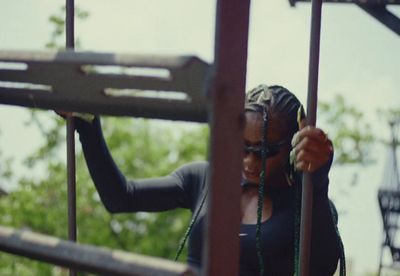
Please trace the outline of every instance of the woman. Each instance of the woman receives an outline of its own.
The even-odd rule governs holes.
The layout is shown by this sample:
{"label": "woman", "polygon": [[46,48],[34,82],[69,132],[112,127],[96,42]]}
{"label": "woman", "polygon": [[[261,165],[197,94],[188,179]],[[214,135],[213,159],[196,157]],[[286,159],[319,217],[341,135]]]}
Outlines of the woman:
{"label": "woman", "polygon": [[[299,117],[304,118],[300,102],[293,94],[283,87],[261,85],[246,94],[244,141],[243,174],[241,202],[242,221],[240,235],[240,275],[270,275],[279,276],[292,275],[295,271],[298,249],[298,239],[300,215],[299,208],[301,170],[312,173],[314,189],[314,203],[311,254],[311,275],[332,275],[336,269],[341,247],[332,216],[328,196],[328,174],[333,154],[332,144],[323,131],[317,128],[307,127],[299,130]],[[189,240],[188,263],[197,267],[201,266],[203,236],[202,228],[207,210],[206,202],[208,183],[208,162],[199,162],[187,164],[165,177],[140,180],[127,180],[113,161],[103,138],[99,119],[97,118],[91,123],[78,119],[76,124],[89,170],[104,205],[111,213],[145,211],[162,211],[180,207],[191,209],[194,215],[188,232]],[[291,154],[293,162],[288,162]]]}

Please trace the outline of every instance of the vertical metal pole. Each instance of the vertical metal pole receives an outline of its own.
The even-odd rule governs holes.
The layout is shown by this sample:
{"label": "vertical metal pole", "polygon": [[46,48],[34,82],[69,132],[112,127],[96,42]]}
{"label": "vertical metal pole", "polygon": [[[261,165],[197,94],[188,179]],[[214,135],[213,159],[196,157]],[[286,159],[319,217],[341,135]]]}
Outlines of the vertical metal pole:
{"label": "vertical metal pole", "polygon": [[[67,124],[66,129],[67,135],[67,168],[68,190],[68,239],[72,241],[77,241],[76,220],[76,179],[75,156],[75,145],[74,134],[75,130],[74,119],[70,114],[67,118]],[[74,0],[66,0],[66,49],[74,49],[75,44],[74,41]],[[70,269],[70,276],[74,276],[77,275],[76,270]]]}
{"label": "vertical metal pole", "polygon": [[396,128],[399,123],[400,122],[393,121],[388,124],[390,124],[392,139],[392,145],[393,161],[394,175],[396,186],[391,188],[399,189],[398,185],[400,184],[400,177],[398,167],[397,152],[398,140],[396,130]]}
{"label": "vertical metal pole", "polygon": [[[316,122],[317,99],[318,93],[318,83],[319,61],[320,39],[321,20],[322,0],[312,0],[311,30],[310,39],[309,66],[308,86],[307,109],[307,125],[315,126]],[[301,276],[306,276],[310,275],[310,250],[311,240],[312,218],[313,194],[313,188],[310,173],[304,173],[303,177],[302,198],[301,223],[300,240],[300,267],[299,271]]]}
{"label": "vertical metal pole", "polygon": [[[378,271],[377,276],[381,276],[382,269],[383,265],[382,263],[383,259],[383,254],[385,245],[386,244],[382,243],[380,253],[380,259]],[[385,227],[383,230],[385,231]],[[386,236],[385,234],[385,238],[386,240]]]}
{"label": "vertical metal pole", "polygon": [[250,0],[217,0],[215,44],[215,58],[214,63],[215,75],[214,84],[212,88],[211,141],[210,147],[211,157],[211,187],[208,202],[208,212],[207,238],[203,252],[203,275],[238,275],[239,259],[240,201],[240,183],[242,167],[243,126],[243,118],[246,72],[249,17]]}

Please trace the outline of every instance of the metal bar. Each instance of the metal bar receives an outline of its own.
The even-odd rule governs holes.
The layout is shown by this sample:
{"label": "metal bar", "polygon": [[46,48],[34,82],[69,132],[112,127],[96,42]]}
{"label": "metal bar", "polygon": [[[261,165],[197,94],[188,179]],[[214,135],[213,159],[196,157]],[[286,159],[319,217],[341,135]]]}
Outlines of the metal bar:
{"label": "metal bar", "polygon": [[74,120],[72,116],[68,116],[67,121],[67,168],[68,190],[68,220],[69,224],[68,233],[69,240],[73,241],[77,241],[76,220],[76,178],[75,174],[76,170],[75,153],[75,142],[74,137],[75,127]]}
{"label": "metal bar", "polygon": [[370,4],[358,3],[357,5],[366,12],[370,15],[372,16],[388,28],[394,32],[398,35],[400,35],[400,18],[385,8],[387,7],[383,4]]}
{"label": "metal bar", "polygon": [[65,25],[66,31],[66,48],[73,49],[74,49],[75,45],[74,24],[74,16],[75,12],[74,7],[74,0],[66,0],[66,27]]}
{"label": "metal bar", "polygon": [[240,208],[240,183],[242,167],[242,153],[240,149],[243,145],[243,118],[246,72],[249,17],[250,0],[217,0],[215,44],[215,78],[212,90],[211,146],[210,150],[211,156],[211,189],[208,204],[208,233],[203,256],[203,275],[238,275],[239,261],[239,250]]}
{"label": "metal bar", "polygon": [[[370,15],[376,19],[392,31],[399,35],[400,35],[400,18],[396,15],[386,9],[386,5],[400,5],[400,0],[325,0],[322,2],[327,3],[354,4],[358,6]],[[291,6],[293,7],[299,2],[309,2],[312,0],[289,0]]]}
{"label": "metal bar", "polygon": [[[27,90],[13,89],[9,91],[5,91],[0,88],[0,103],[37,108],[55,110],[67,110],[79,112],[85,112],[95,114],[104,114],[116,116],[130,116],[146,118],[173,120],[200,122],[207,122],[207,111],[203,109],[206,106],[195,106],[177,101],[160,101],[156,98],[135,98],[127,96],[111,98],[113,97],[94,98],[92,102],[84,100],[80,101],[83,97],[77,98],[72,98],[52,97],[41,91],[32,91],[23,95]],[[71,100],[68,103],[65,99]]]}
{"label": "metal bar", "polygon": [[14,50],[0,51],[0,60],[5,62],[38,63],[70,64],[85,65],[109,65],[132,66],[150,68],[183,69],[193,63],[204,63],[202,60],[194,56],[176,56],[154,55],[117,54],[113,53],[83,52],[76,52],[67,49],[64,51],[18,51]]}
{"label": "metal bar", "polygon": [[[67,175],[68,185],[67,189],[68,195],[68,239],[75,242],[77,241],[76,208],[76,179],[75,140],[74,142],[75,126],[74,119],[72,115],[67,115],[66,120],[67,151]],[[66,0],[66,49],[74,49],[75,45],[74,26],[74,12],[75,14],[74,5],[74,0]],[[77,276],[77,271],[73,269],[70,269],[70,276]]]}
{"label": "metal bar", "polygon": [[[363,4],[370,5],[398,5],[400,4],[400,0],[323,0],[324,3],[331,3],[350,4],[356,4],[365,5]],[[295,6],[295,4],[299,2],[302,3],[307,2],[311,2],[311,0],[289,0],[291,6]]]}
{"label": "metal bar", "polygon": [[[307,125],[312,126],[316,126],[316,112],[317,108],[318,86],[319,59],[320,43],[321,18],[322,0],[312,0],[311,28],[310,39],[309,66],[308,85],[307,108]],[[301,276],[306,276],[310,275],[310,254],[311,240],[312,218],[313,196],[313,189],[311,175],[310,173],[304,173],[303,176],[302,197],[301,216],[300,245],[300,267],[299,271]]]}
{"label": "metal bar", "polygon": [[[0,60],[7,63],[0,65],[0,103],[47,109],[51,109],[112,115],[204,122],[208,122],[208,106],[206,96],[204,92],[208,77],[210,66],[196,57],[157,57],[102,54],[98,53],[50,52],[9,52],[0,52]],[[106,71],[83,71],[84,64],[91,68],[104,65],[107,70],[115,65],[121,69],[140,69],[130,74],[118,71],[110,73]],[[112,94],[105,93],[112,90],[117,93]],[[144,68],[149,71],[139,71]],[[12,65],[17,68],[12,69]]]}
{"label": "metal bar", "polygon": [[63,240],[50,236],[35,233],[28,231],[19,231],[8,227],[0,226],[0,250],[13,254],[19,255],[65,267],[77,269],[88,272],[103,275],[157,275],[161,276],[166,275],[197,275],[195,270],[182,264],[159,258],[152,257],[134,254],[117,250],[111,250],[94,246],[77,244],[72,242]]}

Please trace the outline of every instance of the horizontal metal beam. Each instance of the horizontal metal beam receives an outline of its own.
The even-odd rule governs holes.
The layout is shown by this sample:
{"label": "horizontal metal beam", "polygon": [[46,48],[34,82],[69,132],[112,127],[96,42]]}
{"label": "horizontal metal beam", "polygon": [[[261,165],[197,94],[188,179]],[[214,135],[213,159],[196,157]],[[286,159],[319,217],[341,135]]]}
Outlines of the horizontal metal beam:
{"label": "horizontal metal beam", "polygon": [[196,57],[190,56],[179,56],[175,57],[115,54],[65,51],[55,52],[39,52],[1,51],[0,56],[0,103],[37,108],[111,115],[203,122],[208,122],[208,104],[205,92],[207,87],[209,70],[210,66]]}
{"label": "horizontal metal beam", "polygon": [[[391,12],[386,8],[386,5],[400,5],[400,0],[323,0],[324,3],[329,3],[352,4],[356,4],[362,9],[398,35],[400,35],[400,18]],[[311,2],[311,0],[289,0],[290,6],[295,6],[299,2]]]}
{"label": "horizontal metal beam", "polygon": [[158,275],[162,276],[167,275],[199,275],[194,270],[182,264],[158,258],[134,254],[116,250],[110,250],[88,245],[82,245],[52,237],[27,231],[19,231],[8,227],[0,226],[0,250],[10,253],[27,257],[65,267],[72,268],[93,273],[98,273],[102,275]]}
{"label": "horizontal metal beam", "polygon": [[[349,4],[374,5],[398,5],[400,4],[400,0],[323,0],[324,3],[336,3]],[[289,0],[291,6],[295,6],[296,3],[301,2],[307,2],[311,3],[311,0]]]}
{"label": "horizontal metal beam", "polygon": [[387,27],[398,35],[400,35],[400,18],[395,15],[388,10],[387,9],[385,5],[379,5],[363,4],[359,3],[358,6],[370,15],[372,16]]}

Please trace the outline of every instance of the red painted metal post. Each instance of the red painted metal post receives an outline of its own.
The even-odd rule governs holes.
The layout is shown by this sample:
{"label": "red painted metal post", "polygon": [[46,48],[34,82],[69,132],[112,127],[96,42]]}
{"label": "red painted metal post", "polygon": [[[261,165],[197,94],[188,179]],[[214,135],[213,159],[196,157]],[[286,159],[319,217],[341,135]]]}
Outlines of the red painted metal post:
{"label": "red painted metal post", "polygon": [[[318,93],[318,83],[319,61],[320,40],[321,18],[322,0],[312,0],[311,30],[310,39],[309,66],[308,92],[307,103],[307,125],[315,126],[316,122],[317,99]],[[302,199],[301,221],[300,242],[300,267],[299,271],[301,276],[306,276],[310,275],[310,250],[311,240],[312,218],[313,194],[313,188],[310,174],[305,172],[303,176]]]}
{"label": "red painted metal post", "polygon": [[215,45],[215,77],[212,92],[211,137],[211,188],[208,206],[208,218],[207,239],[203,257],[204,263],[203,275],[238,275],[239,261],[239,243],[240,207],[239,203],[242,162],[243,133],[242,132],[247,58],[247,50],[250,0],[218,0],[217,5]]}
{"label": "red painted metal post", "polygon": [[[67,135],[67,165],[68,195],[68,239],[72,241],[77,241],[76,218],[76,184],[75,151],[75,144],[74,135],[75,131],[74,118],[71,116],[67,116],[66,137]],[[74,0],[66,0],[66,49],[74,49],[75,44],[74,33]],[[70,276],[74,276],[77,275],[76,270],[70,269]]]}

